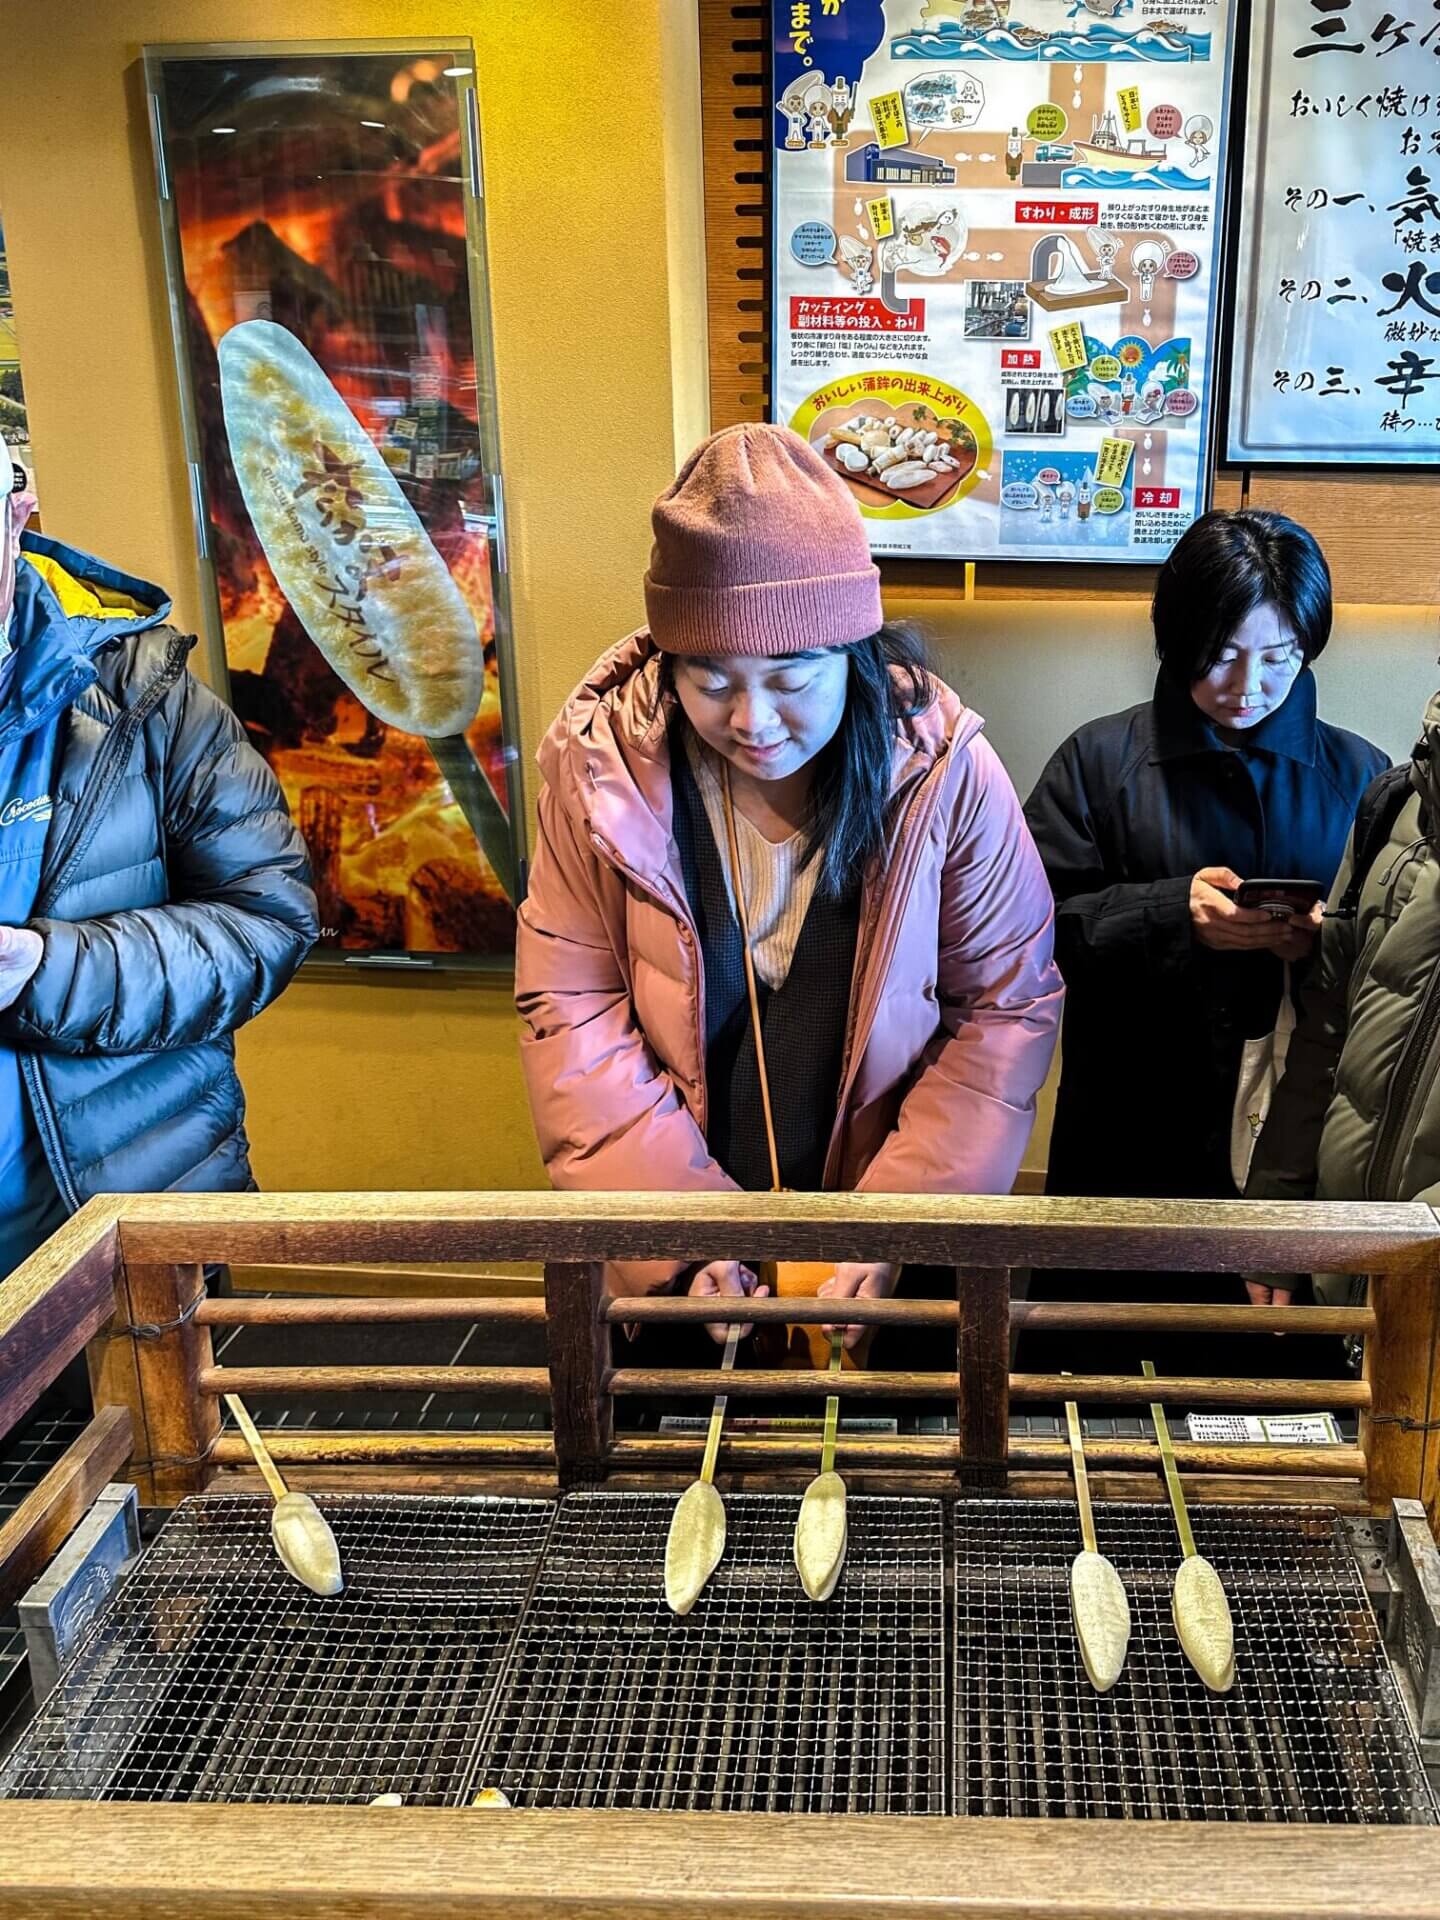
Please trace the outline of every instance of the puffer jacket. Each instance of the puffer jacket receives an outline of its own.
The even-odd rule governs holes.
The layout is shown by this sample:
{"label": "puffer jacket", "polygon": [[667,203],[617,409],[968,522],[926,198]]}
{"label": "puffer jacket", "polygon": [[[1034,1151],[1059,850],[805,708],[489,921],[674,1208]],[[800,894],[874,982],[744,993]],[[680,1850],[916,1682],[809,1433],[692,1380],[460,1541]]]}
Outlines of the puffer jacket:
{"label": "puffer jacket", "polygon": [[[523,1020],[522,1061],[541,1149],[555,1186],[583,1190],[714,1190],[734,1187],[706,1146],[705,1007],[701,954],[673,835],[667,704],[660,699],[656,652],[644,629],[604,655],[564,708],[540,749],[539,838],[518,933],[515,992]],[[915,739],[896,742],[893,781],[897,820],[888,856],[864,889],[847,1042],[824,1182],[828,1189],[903,1192],[1009,1192],[1018,1170],[1054,1048],[1063,990],[1053,963],[1051,895],[1006,773],[981,734],[982,722],[942,686],[937,703],[913,722]],[[636,1285],[665,1283],[652,1271]]]}
{"label": "puffer jacket", "polygon": [[171,603],[159,590],[45,538],[26,535],[17,587],[16,620],[48,625],[47,647],[59,664],[53,690],[65,707],[39,893],[28,925],[44,937],[43,961],[16,1001],[0,1013],[0,1042],[18,1051],[27,1092],[56,1184],[71,1209],[102,1191],[235,1190],[252,1184],[232,1034],[283,990],[317,935],[305,850],[277,782],[229,709],[186,670],[194,640],[164,625]]}
{"label": "puffer jacket", "polygon": [[[1307,989],[1304,1015],[1290,1043],[1286,1069],[1257,1148],[1245,1194],[1252,1199],[1417,1200],[1440,1206],[1440,852],[1440,699],[1437,694],[1427,709],[1425,737],[1411,765],[1412,794],[1397,816],[1385,847],[1368,867],[1354,917],[1325,921],[1318,978]],[[1342,900],[1351,882],[1351,848],[1334,885],[1331,906]]]}

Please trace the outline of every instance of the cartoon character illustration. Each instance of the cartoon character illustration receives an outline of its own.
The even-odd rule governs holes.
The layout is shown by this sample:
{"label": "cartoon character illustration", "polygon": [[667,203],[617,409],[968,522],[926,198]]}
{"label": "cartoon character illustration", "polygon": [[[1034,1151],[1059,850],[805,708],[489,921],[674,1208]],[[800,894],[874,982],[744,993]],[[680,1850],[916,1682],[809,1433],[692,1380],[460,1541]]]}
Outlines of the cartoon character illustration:
{"label": "cartoon character illustration", "polygon": [[962,254],[969,230],[954,206],[937,209],[922,201],[905,209],[899,216],[899,232],[881,244],[880,261],[882,272],[893,273],[902,269],[930,278],[942,276]]}
{"label": "cartoon character illustration", "polygon": [[1209,143],[1214,134],[1214,123],[1207,115],[1197,114],[1188,119],[1182,131],[1182,137],[1190,148],[1189,166],[1197,169],[1209,158]]}
{"label": "cartoon character illustration", "polygon": [[837,242],[841,263],[851,276],[854,292],[858,295],[868,295],[874,288],[873,262],[874,256],[873,248],[847,235],[842,235]]}
{"label": "cartoon character illustration", "polygon": [[805,129],[807,114],[805,103],[798,91],[793,90],[779,102],[781,112],[785,115],[787,121],[786,148],[794,150],[805,148]]}
{"label": "cartoon character illustration", "polygon": [[808,99],[809,121],[809,144],[811,149],[828,147],[835,138],[831,123],[833,103],[830,89],[823,87],[811,89]]}

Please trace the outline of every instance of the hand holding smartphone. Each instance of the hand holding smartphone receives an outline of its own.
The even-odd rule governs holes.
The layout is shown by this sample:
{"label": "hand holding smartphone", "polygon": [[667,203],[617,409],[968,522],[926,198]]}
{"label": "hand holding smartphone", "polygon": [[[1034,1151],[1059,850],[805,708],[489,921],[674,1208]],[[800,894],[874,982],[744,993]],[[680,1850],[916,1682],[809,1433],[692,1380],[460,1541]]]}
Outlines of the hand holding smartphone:
{"label": "hand holding smartphone", "polygon": [[1245,910],[1265,912],[1278,919],[1302,918],[1309,915],[1324,895],[1324,889],[1318,881],[1296,878],[1244,880],[1235,892],[1235,903]]}

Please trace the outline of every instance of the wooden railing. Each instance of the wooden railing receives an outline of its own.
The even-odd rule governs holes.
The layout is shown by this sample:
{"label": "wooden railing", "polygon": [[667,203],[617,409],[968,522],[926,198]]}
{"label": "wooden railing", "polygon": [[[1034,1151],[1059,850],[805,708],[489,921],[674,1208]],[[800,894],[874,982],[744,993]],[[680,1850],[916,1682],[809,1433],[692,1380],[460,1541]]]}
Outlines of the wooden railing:
{"label": "wooden railing", "polygon": [[[1011,1373],[1011,1328],[1250,1333],[1269,1328],[1361,1335],[1367,1352],[1363,1378],[1340,1380],[1169,1377],[1163,1387],[1170,1407],[1349,1408],[1360,1413],[1359,1444],[1321,1447],[1179,1443],[1176,1454],[1200,1497],[1254,1497],[1263,1491],[1381,1503],[1400,1493],[1435,1501],[1440,1385],[1432,1380],[1440,1274],[1440,1222],[1423,1204],[1299,1206],[917,1196],[526,1194],[136,1196],[92,1201],[0,1290],[0,1422],[7,1426],[87,1344],[98,1408],[123,1410],[84,1455],[114,1468],[116,1447],[134,1442],[133,1474],[145,1500],[166,1504],[250,1463],[241,1439],[222,1429],[219,1395],[350,1394],[380,1390],[518,1398],[550,1411],[549,1429],[468,1432],[274,1431],[275,1456],[303,1482],[355,1485],[498,1483],[527,1488],[676,1483],[695,1470],[699,1439],[617,1431],[617,1402],[659,1392],[683,1405],[714,1393],[713,1372],[628,1366],[621,1325],[736,1319],[822,1322],[834,1307],[793,1299],[724,1304],[668,1295],[609,1298],[604,1261],[714,1258],[912,1261],[955,1268],[955,1298],[853,1301],[846,1321],[935,1330],[936,1372],[847,1372],[836,1380],[802,1372],[743,1369],[728,1381],[732,1397],[783,1397],[812,1412],[831,1390],[860,1407],[876,1397],[949,1403],[956,1413],[954,1434],[840,1438],[839,1464],[864,1483],[1051,1491],[1066,1471],[1063,1440],[1009,1440],[1009,1409],[1078,1390],[1086,1404],[1139,1407],[1152,1391],[1137,1377]],[[387,1325],[448,1319],[487,1326],[544,1325],[549,1364],[217,1366],[212,1328]],[[1313,1270],[1369,1274],[1369,1303],[1350,1309],[1010,1301],[1012,1267],[1280,1273]],[[208,1263],[370,1263],[398,1258],[452,1263],[543,1262],[544,1297],[206,1299],[202,1271]],[[815,1449],[799,1437],[734,1435],[721,1452],[723,1471],[784,1485],[807,1472]],[[1155,1474],[1156,1447],[1129,1440],[1091,1443],[1099,1474]],[[53,1529],[66,1505],[41,1498]],[[15,1567],[34,1559],[11,1534]],[[72,1459],[66,1484],[85,1483]]]}
{"label": "wooden railing", "polygon": [[[526,1433],[272,1432],[273,1451],[297,1479],[415,1487],[608,1484],[677,1484],[695,1471],[697,1440],[615,1431],[615,1403],[658,1377],[617,1363],[620,1322],[824,1317],[823,1305],[606,1299],[602,1261],[715,1258],[909,1259],[956,1269],[955,1299],[850,1303],[846,1320],[931,1327],[955,1360],[923,1382],[957,1409],[952,1437],[841,1438],[844,1471],[903,1488],[1061,1484],[1062,1444],[1008,1444],[1006,1409],[1057,1384],[1007,1368],[1012,1325],[1254,1331],[1274,1324],[1362,1336],[1366,1371],[1344,1396],[1362,1415],[1358,1447],[1179,1447],[1191,1484],[1209,1495],[1349,1491],[1373,1500],[1434,1493],[1439,1222],[1427,1206],[1286,1207],[823,1196],[525,1195],[139,1197],[91,1202],[0,1290],[0,1418],[8,1427],[87,1343],[100,1412],[76,1453],[0,1535],[0,1600],[36,1565],[132,1443],[143,1497],[166,1502],[243,1466],[243,1447],[221,1428],[217,1397],[228,1385],[345,1393],[379,1384],[549,1397],[554,1431]],[[259,1914],[323,1911],[388,1920],[416,1912],[631,1920],[637,1914],[773,1915],[805,1920],[835,1909],[859,1920],[1068,1912],[1215,1920],[1299,1915],[1440,1914],[1440,1839],[1428,1831],[1248,1827],[1012,1820],[738,1817],[715,1815],[106,1805],[77,1802],[13,1806],[18,1845],[0,1849],[0,1912]],[[349,1325],[444,1320],[545,1325],[547,1368],[231,1368],[214,1363],[212,1328]],[[1341,1312],[1052,1302],[1010,1304],[1008,1274],[1012,1267],[1368,1273],[1368,1304]],[[394,1260],[546,1262],[544,1299],[206,1299],[200,1275],[209,1261],[364,1263]],[[1169,1404],[1336,1405],[1336,1383],[1169,1379]],[[726,1444],[724,1470],[761,1484],[813,1471],[814,1443],[739,1436]],[[1091,1442],[1096,1469],[1153,1472],[1153,1448]],[[842,1396],[921,1392],[915,1375],[842,1375]],[[832,1382],[775,1372],[765,1385],[809,1408]],[[1113,1378],[1070,1383],[1111,1406],[1134,1400],[1134,1382]],[[659,1376],[677,1400],[714,1390],[712,1374]]]}

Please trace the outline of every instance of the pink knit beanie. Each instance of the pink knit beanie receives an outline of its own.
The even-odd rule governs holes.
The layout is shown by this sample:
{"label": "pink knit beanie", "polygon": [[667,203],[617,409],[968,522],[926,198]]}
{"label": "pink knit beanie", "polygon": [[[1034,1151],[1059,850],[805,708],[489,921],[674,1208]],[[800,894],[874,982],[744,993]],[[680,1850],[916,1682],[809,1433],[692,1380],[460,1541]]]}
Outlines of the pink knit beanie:
{"label": "pink knit beanie", "polygon": [[719,432],[697,447],[653,509],[654,544],[644,591],[650,632],[657,646],[666,653],[766,656],[853,643],[878,631],[883,620],[878,569],[871,560],[863,520],[847,485],[803,438],[777,425],[746,423]]}

